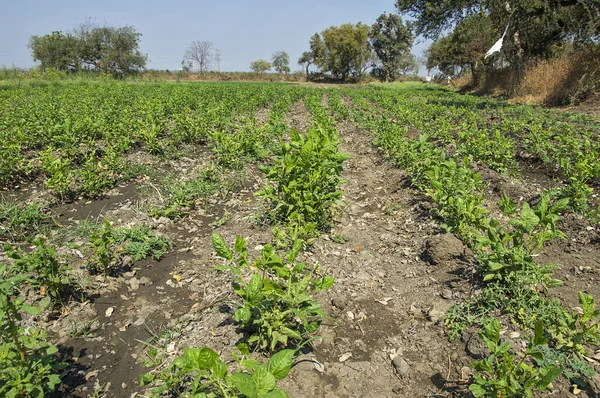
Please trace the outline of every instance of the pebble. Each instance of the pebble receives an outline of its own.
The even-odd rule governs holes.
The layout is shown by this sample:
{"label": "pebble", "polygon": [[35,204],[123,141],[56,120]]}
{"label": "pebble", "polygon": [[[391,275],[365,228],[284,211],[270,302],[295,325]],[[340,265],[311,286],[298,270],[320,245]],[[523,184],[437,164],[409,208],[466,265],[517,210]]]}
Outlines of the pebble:
{"label": "pebble", "polygon": [[397,374],[401,377],[403,377],[409,373],[410,367],[406,361],[400,356],[398,355],[393,359],[392,363]]}

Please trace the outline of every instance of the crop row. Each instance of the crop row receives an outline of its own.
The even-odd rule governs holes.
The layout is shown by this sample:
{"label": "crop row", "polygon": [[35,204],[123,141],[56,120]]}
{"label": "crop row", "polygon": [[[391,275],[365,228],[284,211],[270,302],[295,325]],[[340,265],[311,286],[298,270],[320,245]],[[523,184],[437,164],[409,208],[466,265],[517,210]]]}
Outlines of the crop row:
{"label": "crop row", "polygon": [[[463,239],[476,253],[479,264],[478,273],[482,294],[452,308],[444,318],[451,338],[457,337],[471,324],[485,325],[482,336],[493,355],[476,364],[476,369],[480,371],[471,387],[472,392],[477,396],[499,395],[508,396],[528,394],[534,389],[543,390],[561,373],[576,382],[594,375],[593,370],[585,361],[589,346],[600,342],[600,312],[596,310],[591,296],[580,293],[580,302],[584,314],[573,313],[563,308],[558,301],[543,294],[540,289],[558,285],[562,282],[552,278],[553,264],[536,264],[535,256],[549,240],[566,237],[556,226],[560,213],[567,207],[568,199],[552,200],[549,195],[543,195],[535,208],[525,202],[520,208],[505,196],[499,204],[508,222],[492,219],[490,212],[483,206],[484,188],[480,175],[471,168],[468,159],[450,156],[425,132],[415,139],[410,139],[406,120],[389,111],[382,111],[378,116],[366,110],[362,98],[355,99],[356,105],[344,112],[343,106],[335,94],[328,99],[338,115],[349,112],[351,118],[373,133],[374,142],[395,164],[409,172],[414,186],[421,190],[436,203],[435,214],[442,222],[442,227]],[[497,313],[507,316],[523,328],[535,328],[535,336],[526,354],[531,360],[526,368],[515,364],[507,343],[500,343],[498,322],[488,320]],[[551,339],[545,340],[543,331],[544,325]]]}

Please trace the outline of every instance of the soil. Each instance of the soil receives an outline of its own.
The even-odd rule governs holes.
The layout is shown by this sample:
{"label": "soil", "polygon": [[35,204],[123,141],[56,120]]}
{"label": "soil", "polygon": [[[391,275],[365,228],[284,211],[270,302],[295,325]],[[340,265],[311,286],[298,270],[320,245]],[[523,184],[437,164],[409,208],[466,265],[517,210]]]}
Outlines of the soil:
{"label": "soil", "polygon": [[[472,362],[486,353],[474,331],[470,331],[460,340],[450,343],[439,318],[451,305],[473,295],[474,256],[458,239],[444,233],[429,213],[430,200],[411,187],[407,174],[391,165],[372,145],[370,134],[349,122],[337,122],[342,151],[350,155],[344,166],[343,207],[339,209],[333,229],[300,255],[305,262],[322,264],[335,278],[334,286],[317,297],[327,315],[316,341],[302,352],[289,376],[278,384],[293,398],[314,397],[445,397],[466,396]],[[147,225],[169,236],[174,246],[162,260],[136,262],[119,277],[97,277],[89,282],[94,292],[64,309],[61,315],[47,320],[47,329],[71,366],[62,376],[64,384],[54,397],[85,397],[102,390],[107,398],[145,396],[139,384],[140,377],[149,370],[144,364],[150,344],[164,344],[158,347],[163,364],[179,355],[185,347],[209,347],[227,357],[243,338],[233,321],[232,312],[236,303],[229,274],[212,270],[221,263],[212,250],[211,234],[217,230],[231,246],[237,234],[247,239],[251,259],[272,239],[269,227],[261,222],[262,202],[253,195],[265,182],[256,165],[248,164],[243,185],[225,199],[214,197],[209,208],[196,210],[184,218],[173,221],[164,218],[154,219],[137,209],[141,182],[120,186],[104,199],[90,203],[81,201],[53,208],[62,224],[103,216],[122,226]],[[578,216],[566,216],[559,225],[569,238],[549,244],[539,256],[539,263],[558,263],[557,276],[566,282],[551,292],[571,307],[576,307],[578,289],[600,297],[600,237],[598,228]],[[518,182],[483,169],[482,177],[490,186],[489,204],[504,190],[516,200],[531,200],[546,183],[539,173],[532,180],[526,172]],[[289,127],[305,133],[311,120],[303,101],[293,105],[285,120]],[[169,165],[183,173],[191,173],[199,163],[192,160]],[[526,339],[511,328],[502,331],[517,347]],[[75,337],[70,334],[74,327],[92,323],[88,335]],[[569,396],[569,385],[555,382],[556,396]],[[260,113],[256,120],[262,124],[269,115]],[[163,341],[155,337],[166,335],[171,337]],[[210,160],[208,153],[201,162]]]}

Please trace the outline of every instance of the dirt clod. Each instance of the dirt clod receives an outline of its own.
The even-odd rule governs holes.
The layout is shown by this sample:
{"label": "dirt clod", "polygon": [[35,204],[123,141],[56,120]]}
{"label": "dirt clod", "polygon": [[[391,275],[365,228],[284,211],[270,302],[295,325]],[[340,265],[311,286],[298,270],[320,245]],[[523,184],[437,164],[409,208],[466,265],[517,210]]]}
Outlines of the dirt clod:
{"label": "dirt clod", "polygon": [[403,377],[407,375],[410,369],[410,367],[408,363],[399,355],[393,359],[392,363],[397,374],[401,377]]}
{"label": "dirt clod", "polygon": [[425,245],[426,249],[424,255],[427,260],[432,264],[439,265],[450,260],[462,257],[465,253],[465,245],[457,238],[452,234],[446,233],[444,234],[434,236],[427,240]]}

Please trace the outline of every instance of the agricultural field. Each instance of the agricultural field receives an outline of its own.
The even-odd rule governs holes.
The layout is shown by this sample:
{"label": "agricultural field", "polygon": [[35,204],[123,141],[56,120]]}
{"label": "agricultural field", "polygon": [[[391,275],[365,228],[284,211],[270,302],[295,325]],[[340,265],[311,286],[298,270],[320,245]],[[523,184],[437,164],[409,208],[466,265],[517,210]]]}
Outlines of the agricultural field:
{"label": "agricultural field", "polygon": [[600,391],[600,313],[593,299],[600,297],[600,120],[590,116],[508,103],[499,99],[462,95],[434,85],[318,87],[302,85],[246,83],[126,83],[89,81],[0,85],[0,239],[4,245],[0,265],[0,397],[429,397],[596,396]]}

